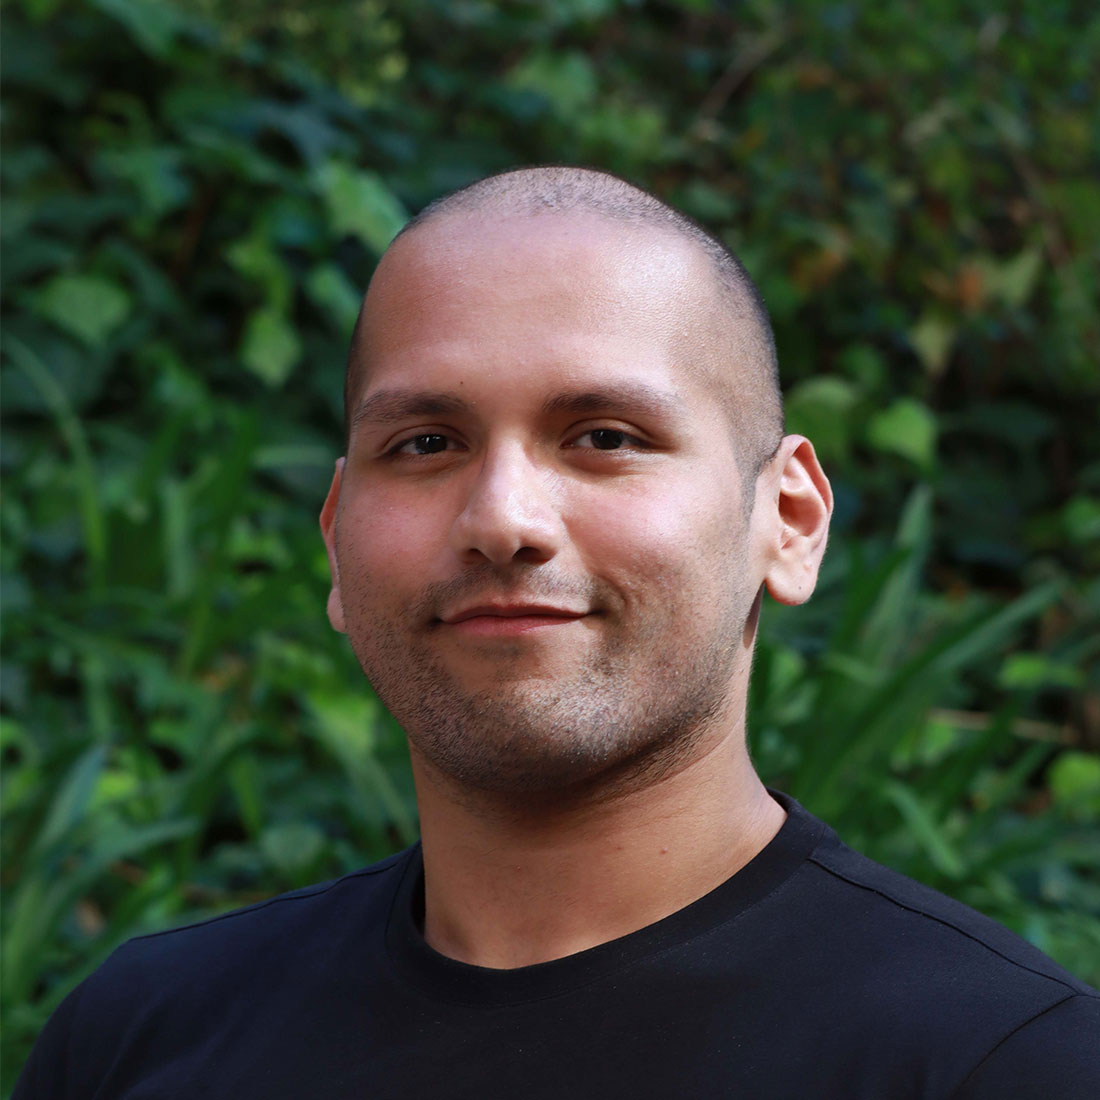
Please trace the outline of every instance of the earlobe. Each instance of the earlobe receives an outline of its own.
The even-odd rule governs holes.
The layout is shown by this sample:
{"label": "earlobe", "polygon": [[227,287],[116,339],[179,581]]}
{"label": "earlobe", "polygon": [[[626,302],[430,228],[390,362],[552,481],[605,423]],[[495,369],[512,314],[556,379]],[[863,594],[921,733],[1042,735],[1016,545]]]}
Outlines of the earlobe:
{"label": "earlobe", "polygon": [[327,615],[332,626],[337,632],[346,633],[345,623],[340,589],[338,565],[335,550],[335,529],[341,481],[345,460],[342,456],[336,463],[333,479],[320,514],[320,526],[328,557],[332,584],[327,602]]}
{"label": "earlobe", "polygon": [[803,603],[809,598],[815,587],[819,568],[824,555],[833,503],[832,491],[811,443],[802,436],[788,436],[783,441],[775,460],[779,484],[774,500],[775,527],[771,561],[765,579],[768,592],[779,602],[790,605]]}

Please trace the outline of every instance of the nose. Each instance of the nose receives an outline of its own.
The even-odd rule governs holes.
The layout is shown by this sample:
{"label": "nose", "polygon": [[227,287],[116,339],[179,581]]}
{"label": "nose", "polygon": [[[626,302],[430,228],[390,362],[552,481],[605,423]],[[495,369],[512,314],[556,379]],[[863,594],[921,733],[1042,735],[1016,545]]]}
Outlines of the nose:
{"label": "nose", "polygon": [[554,489],[554,473],[535,464],[520,445],[501,445],[488,452],[480,466],[470,471],[473,477],[463,509],[456,519],[452,531],[452,548],[466,562],[485,560],[498,565],[520,560],[538,564],[553,557],[562,546],[564,527]]}

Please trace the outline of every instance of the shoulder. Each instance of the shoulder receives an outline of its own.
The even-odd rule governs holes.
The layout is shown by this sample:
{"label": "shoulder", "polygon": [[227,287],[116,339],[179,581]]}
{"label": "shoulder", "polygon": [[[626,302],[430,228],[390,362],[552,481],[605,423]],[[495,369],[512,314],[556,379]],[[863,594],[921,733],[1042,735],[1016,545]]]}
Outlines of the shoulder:
{"label": "shoulder", "polygon": [[288,934],[305,930],[320,930],[327,919],[339,920],[353,912],[360,918],[375,905],[386,906],[412,850],[407,849],[375,864],[333,879],[289,892],[200,921],[136,937],[124,943],[108,962],[130,955],[148,960],[156,958],[189,960],[195,952],[216,951],[225,946],[236,946],[240,940],[257,947],[270,940],[284,941]]}
{"label": "shoulder", "polygon": [[121,1046],[154,1049],[182,1029],[197,1027],[196,1022],[216,1018],[246,989],[251,996],[275,995],[292,965],[308,973],[310,966],[335,959],[352,944],[359,944],[371,927],[384,928],[393,896],[413,848],[371,866],[330,881],[294,891],[196,923],[137,937],[123,944],[59,1006],[39,1038],[19,1082],[16,1097],[83,1095],[79,1082],[99,1080],[111,1069]]}
{"label": "shoulder", "polygon": [[[880,926],[894,944],[891,970],[917,964],[925,972],[962,964],[987,981],[997,976],[1004,980],[1014,980],[1032,988],[1046,990],[1052,1001],[1074,994],[1099,996],[1092,988],[1004,926],[964,904],[873,861],[839,842],[830,829],[808,859],[817,874],[817,890],[835,896],[838,907],[850,912],[857,921],[861,936],[867,936],[868,926]],[[863,943],[871,951],[878,938],[873,935]]]}
{"label": "shoulder", "polygon": [[196,997],[208,995],[208,991],[251,979],[254,971],[270,965],[272,959],[290,947],[300,953],[317,941],[330,942],[388,918],[389,904],[411,849],[335,879],[296,890],[192,924],[135,937],[120,946],[88,981],[85,998],[112,999],[122,990],[126,1002],[132,1002],[134,989],[148,989],[148,996],[154,999],[170,984],[176,997],[191,990]]}
{"label": "shoulder", "polygon": [[935,1050],[940,1093],[969,1100],[997,1096],[1082,1098],[1100,1096],[1100,994],[1005,927],[961,903],[878,864],[843,845],[828,829],[804,866],[804,897],[813,899],[814,923],[827,937],[835,1008],[848,1014],[857,1034],[888,1036],[893,1050],[907,1052],[914,1065]]}
{"label": "shoulder", "polygon": [[1100,1095],[1100,997],[1074,994],[1033,1017],[1000,1040],[972,1070],[954,1095],[953,1100],[990,1100],[1007,1096],[1043,1098],[1056,1095],[1061,1100],[1093,1100]]}

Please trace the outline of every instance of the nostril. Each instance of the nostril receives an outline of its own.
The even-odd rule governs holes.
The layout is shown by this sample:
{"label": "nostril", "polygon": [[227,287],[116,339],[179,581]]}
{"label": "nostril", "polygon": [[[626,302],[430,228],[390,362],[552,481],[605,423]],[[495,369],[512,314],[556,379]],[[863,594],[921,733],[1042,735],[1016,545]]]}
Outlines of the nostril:
{"label": "nostril", "polygon": [[530,565],[539,565],[552,559],[554,551],[546,549],[541,549],[534,547],[524,546],[514,553],[511,560],[518,563]]}
{"label": "nostril", "polygon": [[546,478],[546,472],[530,460],[519,441],[510,440],[487,451],[470,484],[464,509],[456,519],[452,533],[454,550],[466,560],[486,559],[499,565],[517,560],[535,563],[547,560],[557,552],[563,536],[563,525],[555,495]]}

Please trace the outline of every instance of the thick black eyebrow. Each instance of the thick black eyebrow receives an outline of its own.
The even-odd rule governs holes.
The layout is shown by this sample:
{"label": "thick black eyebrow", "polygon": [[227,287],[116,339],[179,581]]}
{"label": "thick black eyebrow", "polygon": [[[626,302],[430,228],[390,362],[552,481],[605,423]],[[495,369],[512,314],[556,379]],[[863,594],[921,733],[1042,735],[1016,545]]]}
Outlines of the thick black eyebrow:
{"label": "thick black eyebrow", "polygon": [[652,417],[668,417],[683,413],[686,407],[684,401],[678,394],[639,383],[627,383],[593,390],[561,393],[547,400],[542,408],[545,413],[571,413],[579,415],[601,413],[639,414]]}
{"label": "thick black eyebrow", "polygon": [[470,406],[466,401],[456,395],[443,392],[431,392],[407,390],[381,390],[367,397],[358,407],[351,418],[350,426],[353,431],[365,422],[383,425],[421,416],[452,415],[469,411]]}

